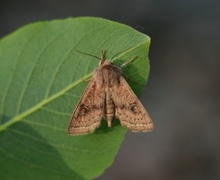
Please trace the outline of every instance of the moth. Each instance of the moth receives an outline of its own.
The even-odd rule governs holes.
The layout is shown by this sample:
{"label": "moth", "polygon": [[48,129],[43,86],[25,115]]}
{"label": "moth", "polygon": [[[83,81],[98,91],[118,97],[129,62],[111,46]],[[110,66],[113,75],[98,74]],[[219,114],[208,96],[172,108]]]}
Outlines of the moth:
{"label": "moth", "polygon": [[69,124],[68,131],[70,135],[81,135],[90,133],[94,132],[96,128],[100,127],[102,118],[105,118],[107,121],[108,127],[111,127],[113,119],[116,117],[120,121],[121,125],[126,127],[130,130],[136,132],[147,132],[153,130],[154,126],[152,121],[149,115],[142,104],[137,97],[131,88],[122,75],[122,71],[121,67],[116,66],[109,60],[105,59],[105,52],[103,49],[99,65],[99,67],[94,70],[92,78],[84,92],[72,116]]}

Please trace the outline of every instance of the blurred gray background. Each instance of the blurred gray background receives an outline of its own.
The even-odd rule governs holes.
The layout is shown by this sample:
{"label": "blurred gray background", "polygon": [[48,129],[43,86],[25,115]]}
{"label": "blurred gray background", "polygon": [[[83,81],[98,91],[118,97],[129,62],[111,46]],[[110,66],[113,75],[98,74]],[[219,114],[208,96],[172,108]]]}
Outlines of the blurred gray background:
{"label": "blurred gray background", "polygon": [[150,36],[152,40],[150,55],[151,71],[149,81],[141,99],[155,123],[155,131],[151,133],[128,133],[126,138],[116,158],[114,164],[97,180],[129,180],[138,179],[161,180],[216,180],[220,179],[220,1],[190,0],[165,0],[128,0],[124,1],[114,0],[34,0],[0,0],[0,38],[12,32],[18,28],[31,22],[61,18],[83,16],[96,16],[106,18],[126,24]]}

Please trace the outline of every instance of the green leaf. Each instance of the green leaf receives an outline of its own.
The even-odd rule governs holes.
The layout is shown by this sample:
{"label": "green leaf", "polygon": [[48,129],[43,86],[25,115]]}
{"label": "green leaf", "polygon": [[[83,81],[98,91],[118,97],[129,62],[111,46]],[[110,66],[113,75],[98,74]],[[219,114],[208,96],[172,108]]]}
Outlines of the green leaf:
{"label": "green leaf", "polygon": [[114,120],[112,129],[107,127],[106,121],[102,120],[102,125],[93,134],[81,136],[68,136],[67,129],[71,115],[88,83],[88,79],[92,77],[92,72],[98,65],[98,60],[77,52],[76,50],[82,51],[100,57],[102,49],[107,50],[107,58],[109,59],[119,52],[121,52],[114,60],[114,64],[119,66],[134,57],[139,56],[136,60],[123,69],[123,74],[137,95],[140,95],[146,82],[149,72],[148,50],[150,43],[149,37],[125,25],[99,18],[84,17],[86,18],[71,18],[63,20],[57,20],[46,22],[33,23],[22,28],[0,40],[0,179],[92,179],[102,174],[106,168],[111,165],[117,153],[127,131],[126,128],[120,126],[118,120]]}

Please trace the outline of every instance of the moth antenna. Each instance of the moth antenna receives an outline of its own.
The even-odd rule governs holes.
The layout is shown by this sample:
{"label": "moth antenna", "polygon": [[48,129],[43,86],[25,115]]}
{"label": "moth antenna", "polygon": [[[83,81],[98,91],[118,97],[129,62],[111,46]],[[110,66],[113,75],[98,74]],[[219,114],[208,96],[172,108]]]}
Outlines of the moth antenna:
{"label": "moth antenna", "polygon": [[105,60],[105,56],[106,50],[102,50],[101,60],[105,61],[103,60]]}
{"label": "moth antenna", "polygon": [[105,60],[105,56],[106,50],[102,50],[101,59],[99,65],[101,65]]}
{"label": "moth antenna", "polygon": [[103,60],[98,57],[94,55],[87,53],[77,50],[74,50],[82,54],[90,56],[100,60]]}
{"label": "moth antenna", "polygon": [[134,57],[128,61],[122,64],[120,67],[123,68],[125,67],[132,62],[137,58],[139,57],[137,56]]}
{"label": "moth antenna", "polygon": [[114,58],[123,52],[125,51],[120,51],[122,52],[119,52],[113,56],[110,60],[112,61],[113,59]]}
{"label": "moth antenna", "polygon": [[113,56],[110,60],[112,61],[113,59],[114,58],[120,54],[133,48],[131,47],[129,48],[119,52]]}

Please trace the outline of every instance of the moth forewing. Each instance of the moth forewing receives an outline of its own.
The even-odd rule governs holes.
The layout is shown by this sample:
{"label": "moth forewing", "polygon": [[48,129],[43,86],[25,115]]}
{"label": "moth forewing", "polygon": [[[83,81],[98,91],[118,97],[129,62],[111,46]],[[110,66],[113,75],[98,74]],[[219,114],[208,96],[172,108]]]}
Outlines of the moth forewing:
{"label": "moth forewing", "polygon": [[93,73],[93,77],[82,96],[72,116],[71,120],[69,124],[69,134],[75,135],[79,135],[86,134],[94,132],[96,128],[100,126],[102,118],[106,119],[109,127],[110,127],[115,116],[118,118],[122,126],[126,126],[129,130],[137,132],[144,132],[153,130],[153,123],[150,117],[144,107],[128,84],[124,78],[123,79],[121,68],[116,66],[112,64],[111,60],[105,60],[105,51],[102,51],[99,67],[95,69]]}
{"label": "moth forewing", "polygon": [[69,134],[75,135],[86,134],[94,132],[96,128],[100,126],[104,111],[104,103],[103,98],[104,100],[105,96],[103,89],[100,85],[100,76],[97,77],[97,75],[98,67],[94,72],[93,78],[91,80],[83,94],[72,116],[71,120],[69,124],[69,129],[68,127]]}
{"label": "moth forewing", "polygon": [[145,132],[152,131],[154,127],[153,128],[153,123],[149,115],[142,104],[128,84],[125,79],[121,76],[119,80],[120,81],[119,86],[115,86],[114,89],[113,98],[112,96],[115,105],[116,111],[116,116],[120,121],[121,125],[126,127],[130,130],[135,132],[139,132],[140,131]]}

